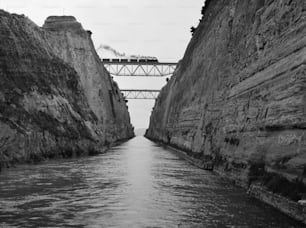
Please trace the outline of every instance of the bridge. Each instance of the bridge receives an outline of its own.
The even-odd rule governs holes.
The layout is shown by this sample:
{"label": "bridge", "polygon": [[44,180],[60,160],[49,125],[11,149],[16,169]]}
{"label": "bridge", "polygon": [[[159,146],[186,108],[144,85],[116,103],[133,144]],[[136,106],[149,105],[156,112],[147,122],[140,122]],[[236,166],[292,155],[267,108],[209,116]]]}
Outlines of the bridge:
{"label": "bridge", "polygon": [[141,89],[143,90],[121,90],[125,99],[143,99],[147,100],[152,99],[156,99],[158,97],[160,90],[145,90]]}
{"label": "bridge", "polygon": [[[135,76],[142,77],[164,77],[173,75],[177,65],[177,63],[171,62],[160,62],[155,58],[131,58],[127,59],[100,59],[105,67],[112,76],[137,77]],[[126,99],[144,99],[146,100],[151,99],[155,99],[158,97],[160,90],[136,89],[120,89]]]}
{"label": "bridge", "polygon": [[156,59],[134,58],[136,59],[100,59],[108,71],[112,76],[128,76],[151,77],[162,77],[171,76],[174,72],[176,68],[177,63],[169,62],[160,62]]}

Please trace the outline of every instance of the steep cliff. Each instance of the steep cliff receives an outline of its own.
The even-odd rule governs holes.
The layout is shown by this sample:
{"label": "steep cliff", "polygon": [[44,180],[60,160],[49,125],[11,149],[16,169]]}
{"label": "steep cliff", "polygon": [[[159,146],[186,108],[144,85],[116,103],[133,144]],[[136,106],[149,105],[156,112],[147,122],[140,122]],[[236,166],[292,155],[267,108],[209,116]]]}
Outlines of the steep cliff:
{"label": "steep cliff", "polygon": [[[306,40],[306,2],[297,0],[236,0],[232,1],[224,0],[207,1],[203,11],[203,17],[192,38],[184,57],[170,81],[163,89],[154,107],[146,136],[154,140],[158,140],[187,151],[190,156],[215,163],[215,170],[231,178],[245,186],[254,181],[260,181],[276,191],[290,191],[281,193],[296,201],[304,197],[306,177]],[[292,186],[288,190],[284,184]]]}
{"label": "steep cliff", "polygon": [[133,130],[130,124],[130,120],[125,101],[117,85],[112,79],[100,60],[95,50],[91,37],[91,32],[83,29],[81,24],[77,22],[75,18],[70,16],[52,16],[47,18],[43,27],[46,32],[46,38],[51,47],[56,55],[74,68],[80,76],[82,86],[89,103],[90,107],[98,118],[101,128],[105,130],[106,142],[113,142],[123,138],[130,138],[133,134]]}
{"label": "steep cliff", "polygon": [[[106,126],[100,120],[106,116],[97,114],[86,94],[91,87],[83,87],[82,78],[74,68],[56,55],[47,38],[49,33],[38,27],[26,17],[8,13],[1,10],[0,15],[0,95],[0,167],[9,166],[13,163],[29,161],[37,161],[45,158],[62,157],[84,154],[93,154],[105,151],[106,135]],[[126,125],[130,132],[119,136],[125,138],[132,136],[132,132],[128,118],[118,121],[118,126]],[[123,116],[128,116],[126,108],[112,109],[108,106],[104,106],[107,112],[111,112],[115,115],[120,111],[124,112]],[[108,89],[107,91],[100,92],[101,99],[105,100],[116,99]],[[105,84],[110,83],[105,75]],[[113,137],[111,142],[119,138]],[[113,119],[114,127],[117,120]],[[76,55],[82,53],[70,53]]]}

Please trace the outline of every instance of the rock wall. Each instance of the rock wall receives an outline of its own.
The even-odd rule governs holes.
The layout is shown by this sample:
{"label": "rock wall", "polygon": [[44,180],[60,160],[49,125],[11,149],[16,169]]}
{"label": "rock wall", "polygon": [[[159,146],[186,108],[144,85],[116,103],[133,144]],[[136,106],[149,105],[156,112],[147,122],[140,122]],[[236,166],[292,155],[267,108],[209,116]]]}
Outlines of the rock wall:
{"label": "rock wall", "polygon": [[[60,157],[69,157],[75,155],[99,153],[105,151],[105,144],[119,139],[127,138],[133,135],[125,105],[109,110],[110,106],[104,105],[105,113],[110,112],[123,118],[118,121],[114,117],[112,120],[113,127],[123,128],[127,131],[117,137],[107,137],[107,126],[101,119],[110,121],[106,115],[98,115],[87,96],[89,87],[83,87],[81,72],[64,62],[55,51],[48,39],[49,32],[45,31],[37,26],[26,17],[8,13],[0,10],[0,92],[0,167],[6,167],[18,162],[37,161],[47,158]],[[101,100],[120,99],[108,90],[101,92]],[[107,85],[111,85],[109,77],[101,74]],[[82,53],[70,53],[74,56]],[[108,134],[115,134],[115,130]]]}
{"label": "rock wall", "polygon": [[259,185],[251,185],[249,190],[248,191],[249,194],[265,203],[269,204],[278,209],[284,213],[289,215],[297,220],[306,224],[306,206],[299,203],[294,202],[278,195],[279,194],[274,194],[270,191]]}
{"label": "rock wall", "polygon": [[123,138],[130,138],[133,134],[133,130],[130,124],[130,119],[125,101],[117,85],[112,79],[100,60],[99,56],[97,54],[91,39],[91,32],[83,29],[81,24],[77,22],[75,18],[70,16],[51,16],[46,19],[43,29],[47,32],[45,37],[56,55],[74,68],[80,76],[81,84],[85,92],[90,107],[98,118],[101,128],[105,131],[104,134],[107,142],[113,142]]}
{"label": "rock wall", "polygon": [[[293,182],[305,182],[306,174],[306,65],[306,2],[297,0],[213,0],[207,0],[202,12],[203,18],[194,33],[186,52],[175,73],[169,82],[163,89],[153,109],[149,128],[146,134],[148,138],[166,143],[185,150],[191,156],[205,160],[214,162],[216,171],[246,186],[252,181],[260,180],[270,173],[274,173]],[[296,194],[296,198],[304,197],[301,191]]]}

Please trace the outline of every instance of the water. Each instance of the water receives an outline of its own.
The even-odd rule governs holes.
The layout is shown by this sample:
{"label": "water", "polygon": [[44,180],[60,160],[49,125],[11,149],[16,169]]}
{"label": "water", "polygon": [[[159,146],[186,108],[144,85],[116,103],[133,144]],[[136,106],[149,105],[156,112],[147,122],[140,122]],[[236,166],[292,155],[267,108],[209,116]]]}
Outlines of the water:
{"label": "water", "polygon": [[13,169],[7,170],[0,174],[0,227],[126,227],[130,228],[139,227],[239,227],[300,227],[302,226],[272,208],[247,196],[244,190],[237,188],[227,181],[210,172],[199,169],[179,158],[172,152],[162,148],[142,137],[137,137],[127,142],[114,148],[107,153],[99,156],[67,160],[56,160],[37,165],[20,166]]}

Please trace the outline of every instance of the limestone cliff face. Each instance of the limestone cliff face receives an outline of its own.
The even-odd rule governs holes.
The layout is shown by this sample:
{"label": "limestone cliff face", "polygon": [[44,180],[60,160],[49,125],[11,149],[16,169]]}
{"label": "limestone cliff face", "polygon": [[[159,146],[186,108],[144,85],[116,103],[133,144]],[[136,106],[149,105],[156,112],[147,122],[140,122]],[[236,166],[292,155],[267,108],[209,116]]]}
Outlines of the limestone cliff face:
{"label": "limestone cliff face", "polygon": [[70,16],[52,16],[47,19],[43,27],[46,32],[47,30],[46,38],[51,47],[56,55],[74,68],[80,76],[81,84],[85,92],[90,107],[98,118],[101,128],[105,130],[104,134],[107,142],[113,142],[119,139],[132,137],[133,133],[133,129],[130,123],[130,119],[125,101],[117,85],[112,79],[101,62],[95,50],[91,37],[91,32],[83,29],[81,24],[77,22],[75,18]]}
{"label": "limestone cliff face", "polygon": [[[72,66],[64,62],[58,55],[54,54],[54,50],[48,42],[48,34],[25,17],[0,11],[0,89],[0,168],[17,162],[32,161],[37,161],[44,158],[63,157],[84,154],[94,154],[104,151],[106,128],[101,122],[101,118],[92,107],[86,93],[86,89],[81,82],[82,78]],[[105,96],[104,91],[100,97],[105,100],[110,99],[110,93]],[[126,126],[130,126],[129,120],[125,119]],[[121,134],[126,138],[132,134]],[[118,110],[114,108],[114,116]],[[122,108],[127,116],[127,110]],[[110,106],[105,106],[106,110]],[[107,110],[104,112],[113,112]],[[122,122],[117,125],[121,126]]]}
{"label": "limestone cliff face", "polygon": [[212,160],[215,164],[215,168],[220,170],[228,176],[245,184],[263,169],[267,172],[275,172],[291,181],[297,178],[305,180],[306,170],[306,48],[306,2],[297,0],[278,0],[274,1],[264,0],[215,0],[206,2],[202,20],[195,32],[183,59],[171,80],[163,89],[156,103],[151,117],[150,126],[146,134],[149,138],[165,142],[188,151],[190,155],[206,160]]}

